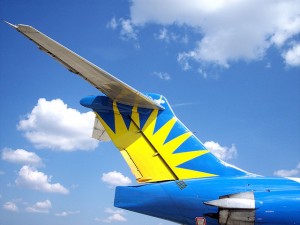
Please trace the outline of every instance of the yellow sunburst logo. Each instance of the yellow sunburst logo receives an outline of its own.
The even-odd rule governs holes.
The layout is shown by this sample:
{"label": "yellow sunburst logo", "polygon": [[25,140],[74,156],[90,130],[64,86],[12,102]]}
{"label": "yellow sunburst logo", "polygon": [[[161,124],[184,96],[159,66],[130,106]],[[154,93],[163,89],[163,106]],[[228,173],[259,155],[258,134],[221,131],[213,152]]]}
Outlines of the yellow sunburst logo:
{"label": "yellow sunburst logo", "polygon": [[97,114],[98,118],[101,122],[114,144],[119,150],[130,167],[138,182],[154,182],[168,180],[186,179],[216,176],[213,174],[177,167],[180,165],[190,160],[208,153],[208,150],[194,150],[178,153],[174,153],[187,139],[193,135],[192,133],[188,131],[165,143],[165,141],[177,121],[176,117],[172,118],[163,125],[158,131],[154,132],[158,116],[158,110],[153,110],[141,130],[140,127],[140,117],[136,107],[133,107],[131,115],[129,128],[127,127],[123,117],[119,111],[116,102],[114,102],[113,107],[115,131],[113,131],[104,119]]}

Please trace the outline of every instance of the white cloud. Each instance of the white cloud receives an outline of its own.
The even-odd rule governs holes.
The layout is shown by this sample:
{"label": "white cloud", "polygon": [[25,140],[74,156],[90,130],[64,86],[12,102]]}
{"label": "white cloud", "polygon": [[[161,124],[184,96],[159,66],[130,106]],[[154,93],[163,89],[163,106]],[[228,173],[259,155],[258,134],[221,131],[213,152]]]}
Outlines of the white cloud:
{"label": "white cloud", "polygon": [[4,148],[2,152],[2,159],[13,163],[24,164],[30,165],[39,166],[43,165],[42,160],[40,157],[33,152],[25,151],[27,150],[21,149],[13,150],[8,148]]}
{"label": "white cloud", "polygon": [[297,18],[297,16],[289,18],[289,17],[282,18],[281,21],[278,21],[280,28],[277,33],[276,32],[272,38],[272,42],[274,42],[277,46],[281,46],[290,38],[296,34],[298,34],[300,29],[300,19],[299,14]]}
{"label": "white cloud", "polygon": [[164,27],[159,32],[159,34],[154,34],[154,36],[156,39],[167,43],[176,42],[187,44],[189,41],[188,36],[186,34],[182,36],[183,35],[175,34],[175,33],[170,31]]}
{"label": "white cloud", "polygon": [[132,24],[131,20],[127,19],[120,19],[121,33],[120,31],[121,37],[122,38],[126,40],[131,40],[129,39],[136,40],[137,40],[137,32],[134,28]]}
{"label": "white cloud", "polygon": [[3,209],[14,212],[18,212],[19,210],[17,206],[14,202],[6,202],[5,204],[4,202]]}
{"label": "white cloud", "polygon": [[120,38],[125,41],[127,41],[131,40],[135,41],[134,47],[137,49],[141,48],[140,47],[139,43],[137,42],[138,38],[138,31],[132,23],[133,22],[129,19],[120,18],[118,20],[114,17],[108,22],[106,27],[113,30],[117,30],[119,27],[120,34]]}
{"label": "white cloud", "polygon": [[124,210],[120,209],[116,209],[106,208],[104,212],[110,214],[124,214]]}
{"label": "white cloud", "polygon": [[169,38],[168,30],[166,28],[162,28],[164,29],[161,29],[159,34],[157,35],[156,36],[157,39],[160,40],[168,42],[170,41],[170,36]]}
{"label": "white cloud", "polygon": [[275,177],[276,176],[285,177],[289,177],[297,175],[299,172],[297,169],[293,169],[289,170],[279,170],[274,172]]}
{"label": "white cloud", "polygon": [[28,207],[25,209],[27,212],[34,213],[49,213],[49,211],[52,207],[52,205],[50,201],[51,200],[44,200],[46,201],[37,202],[32,206]]}
{"label": "white cloud", "polygon": [[38,171],[32,167],[25,165],[20,170],[18,174],[18,176],[15,182],[18,186],[24,187],[35,190],[39,191],[52,193],[67,194],[69,193],[69,190],[64,187],[59,183],[56,183],[52,184],[51,181],[51,177],[49,177],[45,174],[41,172]]}
{"label": "white cloud", "polygon": [[200,68],[199,67],[198,71],[200,75],[202,75],[203,78],[207,79],[208,77],[208,75],[206,71]]}
{"label": "white cloud", "polygon": [[43,98],[38,100],[38,104],[34,107],[31,113],[27,115],[26,119],[21,120],[18,125],[18,129],[25,132],[25,137],[38,148],[47,148],[55,150],[69,151],[80,150],[89,150],[97,148],[98,141],[91,138],[92,131],[94,120],[94,112],[81,113],[74,109],[66,107],[68,106],[60,99],[49,101]]}
{"label": "white cloud", "polygon": [[118,25],[118,23],[115,17],[113,17],[107,24],[107,28],[110,28],[114,30],[117,29]]}
{"label": "white cloud", "polygon": [[300,174],[300,162],[296,167],[296,168],[289,170],[287,170],[283,169],[275,171],[274,174],[275,176],[286,177],[292,177],[296,175]]}
{"label": "white cloud", "polygon": [[300,66],[300,43],[296,44],[295,44],[292,48],[288,50],[284,53],[282,55],[285,60],[286,65],[291,66]]}
{"label": "white cloud", "polygon": [[95,221],[100,222],[106,223],[119,222],[126,222],[127,220],[124,216],[124,211],[122,210],[116,209],[118,210],[114,210],[110,208],[106,208],[105,211],[105,213],[112,214],[105,219],[95,218]]}
{"label": "white cloud", "polygon": [[55,216],[62,217],[71,216],[69,215],[79,214],[80,213],[79,209],[78,211],[64,211],[59,213],[55,213]]}
{"label": "white cloud", "polygon": [[237,150],[234,144],[233,143],[231,147],[222,146],[218,143],[213,141],[209,141],[204,143],[204,146],[209,150],[217,157],[222,160],[229,160],[235,158],[237,155]]}
{"label": "white cloud", "polygon": [[153,75],[157,76],[159,79],[164,80],[166,81],[171,80],[171,77],[168,73],[164,72],[153,72]]}
{"label": "white cloud", "polygon": [[114,214],[110,216],[106,219],[102,221],[106,223],[110,223],[115,221],[118,222],[126,222],[127,220],[125,217],[119,214]]}
{"label": "white cloud", "polygon": [[133,0],[130,8],[131,20],[131,27],[141,28],[150,23],[161,25],[164,27],[160,32],[159,39],[164,40],[170,40],[166,27],[170,25],[176,25],[179,27],[190,26],[199,37],[193,49],[181,52],[178,56],[178,60],[183,63],[185,70],[190,67],[188,60],[194,60],[199,63],[212,63],[227,68],[233,62],[240,60],[248,61],[261,59],[265,56],[267,49],[274,45],[279,47],[279,51],[282,51],[285,44],[289,43],[295,35],[299,35],[300,29],[300,0],[294,0],[287,1],[283,0],[274,1],[270,0],[261,1],[257,0],[243,0],[245,1],[231,0],[227,1],[221,0],[210,1],[204,0],[192,0],[188,1],[180,0],[167,0],[163,1],[157,0],[148,1],[138,0]]}
{"label": "white cloud", "polygon": [[179,64],[181,64],[183,70],[186,71],[192,68],[189,63],[188,59],[189,57],[193,57],[195,55],[191,52],[189,53],[185,53],[186,52],[182,53],[179,53],[177,57],[177,62],[178,60]]}
{"label": "white cloud", "polygon": [[105,183],[109,185],[109,187],[121,186],[125,186],[131,184],[131,180],[127,177],[125,176],[121,173],[116,171],[111,171],[113,172],[103,173],[101,179],[101,180]]}

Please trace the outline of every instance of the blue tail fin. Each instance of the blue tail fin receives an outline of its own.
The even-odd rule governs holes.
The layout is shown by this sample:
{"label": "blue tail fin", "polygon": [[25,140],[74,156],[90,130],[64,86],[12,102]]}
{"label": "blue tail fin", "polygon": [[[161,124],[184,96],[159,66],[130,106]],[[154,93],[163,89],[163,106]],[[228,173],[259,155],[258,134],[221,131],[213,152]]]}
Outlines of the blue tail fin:
{"label": "blue tail fin", "polygon": [[130,167],[138,182],[153,182],[169,180],[200,178],[219,176],[240,176],[245,175],[245,172],[226,163],[217,158],[208,150],[204,146],[193,133],[188,130],[176,117],[167,101],[163,96],[155,94],[147,94],[148,97],[157,102],[165,109],[161,110],[140,108],[135,106],[130,106],[114,102],[105,96],[101,96],[95,97],[91,96],[82,100],[81,104],[94,110],[98,119],[115,145],[119,150]]}

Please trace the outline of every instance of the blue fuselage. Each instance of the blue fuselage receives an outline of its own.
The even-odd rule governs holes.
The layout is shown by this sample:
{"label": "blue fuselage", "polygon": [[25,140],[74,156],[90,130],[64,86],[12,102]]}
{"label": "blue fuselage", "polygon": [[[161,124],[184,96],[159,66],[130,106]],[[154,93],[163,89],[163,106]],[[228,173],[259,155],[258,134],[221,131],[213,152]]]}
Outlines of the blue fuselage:
{"label": "blue fuselage", "polygon": [[195,224],[195,217],[204,217],[206,220],[206,224],[219,224],[219,216],[220,208],[215,206],[211,206],[204,203],[213,200],[218,199],[222,196],[240,193],[250,192],[253,193],[255,205],[254,214],[254,222],[251,224],[300,224],[300,183],[291,179],[281,178],[249,177],[234,177],[230,178],[218,177],[217,178],[195,179],[180,181],[173,181],[148,184],[139,186],[121,187],[116,187],[115,206],[117,207],[144,214],[161,218],[182,224]]}

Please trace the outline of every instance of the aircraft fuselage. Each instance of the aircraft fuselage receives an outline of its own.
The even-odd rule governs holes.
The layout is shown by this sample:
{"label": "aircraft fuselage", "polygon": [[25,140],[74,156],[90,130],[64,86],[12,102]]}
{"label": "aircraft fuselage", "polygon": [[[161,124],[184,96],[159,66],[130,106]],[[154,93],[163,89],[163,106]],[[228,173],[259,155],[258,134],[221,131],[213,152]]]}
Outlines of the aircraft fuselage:
{"label": "aircraft fuselage", "polygon": [[[195,224],[195,217],[206,217],[206,224],[270,224],[274,225],[278,224],[299,224],[300,218],[300,183],[291,179],[281,178],[249,177],[233,177],[231,178],[217,177],[215,178],[195,179],[180,181],[172,181],[128,187],[116,187],[115,206],[121,208],[183,224]],[[218,206],[209,205],[209,201],[227,198],[231,194],[245,193],[245,197],[232,198],[233,202],[228,201],[210,202],[213,204],[221,204]],[[254,207],[247,205],[247,201],[253,202]]]}

